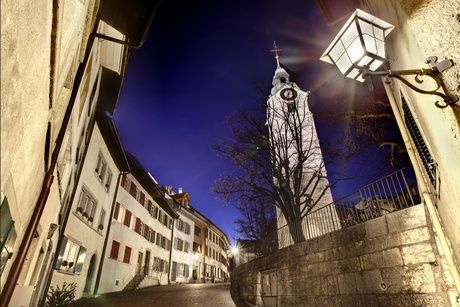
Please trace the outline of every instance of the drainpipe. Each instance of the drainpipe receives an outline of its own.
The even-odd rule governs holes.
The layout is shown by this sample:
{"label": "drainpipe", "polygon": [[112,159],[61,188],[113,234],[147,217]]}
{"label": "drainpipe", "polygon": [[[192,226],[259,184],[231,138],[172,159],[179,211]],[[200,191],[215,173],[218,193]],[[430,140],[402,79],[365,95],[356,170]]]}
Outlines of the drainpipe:
{"label": "drainpipe", "polygon": [[173,219],[171,235],[171,242],[170,247],[169,260],[168,277],[168,284],[171,284],[171,276],[172,264],[172,260],[173,242],[173,238],[175,225],[176,219]]}
{"label": "drainpipe", "polygon": [[413,166],[416,177],[420,180],[420,193],[427,208],[433,224],[433,227],[439,239],[440,244],[445,256],[447,264],[452,275],[453,280],[458,294],[460,293],[460,275],[454,262],[452,252],[442,226],[436,209],[431,198],[431,194],[427,186],[427,182],[423,174],[422,169],[415,155],[414,147],[412,144],[411,139],[404,123],[403,118],[390,85],[385,82],[384,78],[382,78],[385,90],[390,102],[392,108],[404,142],[411,162]]}
{"label": "drainpipe", "polygon": [[107,245],[111,226],[117,197],[118,191],[120,185],[121,177],[129,172],[121,171],[118,176],[116,189],[115,190],[112,204],[109,217],[108,224],[107,222],[106,236],[104,240],[104,243],[100,259],[100,263],[97,274],[94,290],[93,295],[95,296],[97,295],[100,282],[100,279],[104,262],[104,259]]}
{"label": "drainpipe", "polygon": [[95,38],[94,31],[97,27],[99,23],[99,19],[97,19],[93,31],[89,36],[83,61],[79,66],[75,78],[74,84],[66,111],[64,115],[63,121],[55,142],[56,144],[53,151],[50,164],[43,181],[42,188],[36,203],[34,209],[31,219],[28,224],[15,258],[1,293],[0,302],[0,306],[8,306],[13,293],[33,237],[38,225],[47,201],[54,178],[53,174],[56,166],[58,157],[68,125],[77,94],[79,90],[84,72],[90,55]]}

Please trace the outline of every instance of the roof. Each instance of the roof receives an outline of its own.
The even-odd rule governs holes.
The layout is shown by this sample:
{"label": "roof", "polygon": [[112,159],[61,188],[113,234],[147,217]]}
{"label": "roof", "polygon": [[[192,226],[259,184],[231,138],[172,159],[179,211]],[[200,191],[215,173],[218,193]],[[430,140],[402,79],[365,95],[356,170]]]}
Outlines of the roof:
{"label": "roof", "polygon": [[[124,75],[124,70],[122,74],[105,67],[102,67],[99,93],[98,102],[98,110],[104,112],[108,112],[113,114],[117,105],[123,81]],[[126,63],[126,59],[125,57],[124,63]],[[127,56],[127,53],[124,54]]]}
{"label": "roof", "polygon": [[230,241],[226,233],[214,223],[202,213],[195,208],[190,205],[189,204],[189,209],[193,210],[194,211],[206,219],[206,221],[217,229],[224,235],[227,240],[227,242],[231,242]]}
{"label": "roof", "polygon": [[126,156],[131,170],[131,173],[137,180],[147,192],[160,206],[164,210],[172,217],[177,218],[178,216],[177,214],[169,204],[166,200],[163,193],[159,187],[152,178],[137,158],[129,152],[125,151]]}
{"label": "roof", "polygon": [[135,47],[141,47],[146,37],[153,19],[161,1],[162,0],[106,0],[100,3],[98,14],[102,20],[122,33],[126,38],[130,46]]}

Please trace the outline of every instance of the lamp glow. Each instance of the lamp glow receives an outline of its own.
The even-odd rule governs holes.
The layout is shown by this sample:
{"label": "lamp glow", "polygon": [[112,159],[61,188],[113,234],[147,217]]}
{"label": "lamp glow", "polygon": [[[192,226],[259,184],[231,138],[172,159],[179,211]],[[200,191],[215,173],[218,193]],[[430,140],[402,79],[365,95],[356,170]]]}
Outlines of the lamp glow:
{"label": "lamp glow", "polygon": [[323,61],[336,65],[339,69],[346,77],[362,82],[365,80],[361,76],[364,69],[375,71],[386,61],[385,57],[384,38],[393,30],[394,26],[386,22],[359,9],[357,9],[347,21],[329,46],[320,58]]}
{"label": "lamp glow", "polygon": [[239,251],[238,247],[235,246],[231,248],[231,252],[233,255],[237,255],[239,252]]}

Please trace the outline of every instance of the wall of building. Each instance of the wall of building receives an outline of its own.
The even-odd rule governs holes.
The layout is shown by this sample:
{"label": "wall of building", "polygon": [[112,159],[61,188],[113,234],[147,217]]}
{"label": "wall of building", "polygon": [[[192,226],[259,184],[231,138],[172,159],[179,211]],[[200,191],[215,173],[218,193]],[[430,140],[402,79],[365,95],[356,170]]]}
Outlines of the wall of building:
{"label": "wall of building", "polygon": [[[151,216],[146,207],[140,204],[138,198],[134,198],[123,186],[120,186],[117,193],[116,200],[122,208],[127,209],[132,213],[130,228],[124,224],[124,217],[121,212],[117,220],[112,218],[112,224],[106,251],[99,289],[99,293],[103,293],[121,291],[129,283],[136,273],[138,262],[138,256],[140,251],[143,255],[141,266],[145,266],[145,260],[146,252],[150,250],[150,259],[148,267],[148,275],[152,277],[152,284],[168,284],[168,272],[169,264],[165,270],[154,270],[154,258],[156,257],[169,263],[169,250],[162,248],[156,244],[157,234],[160,234],[170,240],[171,238],[171,229],[162,224],[159,220]],[[153,243],[135,231],[136,218],[140,218],[142,222],[155,231],[155,243]],[[137,188],[144,193],[146,201],[150,200],[156,208],[160,208],[145,191],[134,177],[128,173],[127,178],[136,184]],[[115,240],[120,243],[117,260],[110,257],[112,242]],[[126,245],[132,249],[129,263],[125,263],[123,258]]]}
{"label": "wall of building", "polygon": [[[84,295],[84,288],[88,278],[90,281],[90,286],[86,290],[86,294],[92,295],[97,271],[100,264],[103,245],[109,220],[110,220],[110,213],[116,187],[116,183],[119,171],[105,143],[97,124],[95,124],[82,170],[71,207],[65,235],[69,240],[86,249],[81,272],[77,274],[68,271],[66,266],[61,266],[54,271],[51,286],[62,285],[64,282],[69,283],[74,282],[77,284],[76,293],[76,300]],[[83,216],[83,212],[79,212],[76,208],[85,206],[82,200],[82,191],[85,190],[96,202],[96,207],[92,222]],[[98,167],[98,161],[100,154],[107,164],[104,174],[100,174],[101,170],[95,171]],[[92,270],[89,272],[90,261],[94,255]],[[111,176],[110,183],[108,181],[110,171]],[[98,176],[102,175],[102,179]]]}
{"label": "wall of building", "polygon": [[455,295],[449,273],[445,268],[444,260],[438,250],[435,238],[423,205],[418,205],[352,227],[288,247],[240,266],[232,274],[231,294],[238,306],[260,305],[264,303],[278,303],[278,306],[297,306],[301,305],[318,306],[455,306]]}
{"label": "wall of building", "polygon": [[[181,208],[177,212],[179,215],[179,219],[188,224],[190,228],[188,233],[185,232],[185,229],[182,230],[178,229],[179,221],[178,219],[175,220],[174,225],[174,232],[173,236],[171,262],[176,262],[177,264],[175,282],[180,283],[188,283],[192,275],[193,267],[197,267],[199,260],[193,255],[192,250],[193,246],[194,226],[194,222],[190,216],[191,214],[187,212],[185,208]],[[180,239],[184,242],[182,248],[182,250],[178,250],[175,245],[176,239]],[[189,269],[180,270],[182,267],[182,265],[187,265]],[[173,273],[173,265],[171,265],[171,280],[173,280],[172,271]],[[188,245],[188,250],[185,249],[185,241]]]}
{"label": "wall of building", "polygon": [[[407,69],[425,67],[424,61],[430,56],[438,56],[439,60],[446,58],[451,59],[457,64],[443,73],[443,79],[451,94],[460,95],[460,23],[459,19],[460,9],[460,4],[457,0],[434,1],[407,1],[394,0],[390,1],[368,1],[372,14],[393,24],[395,28],[387,38],[388,57],[392,69]],[[460,266],[460,211],[458,207],[460,200],[460,149],[460,110],[457,106],[440,109],[433,106],[438,97],[419,94],[396,82],[394,86],[395,95],[401,105],[401,90],[408,104],[430,152],[437,166],[437,174],[438,180],[435,185],[427,184],[431,188],[433,201],[436,205],[446,233],[451,244],[457,265]],[[428,80],[424,82],[427,89],[434,89],[434,83]],[[419,177],[419,184],[423,181]]]}

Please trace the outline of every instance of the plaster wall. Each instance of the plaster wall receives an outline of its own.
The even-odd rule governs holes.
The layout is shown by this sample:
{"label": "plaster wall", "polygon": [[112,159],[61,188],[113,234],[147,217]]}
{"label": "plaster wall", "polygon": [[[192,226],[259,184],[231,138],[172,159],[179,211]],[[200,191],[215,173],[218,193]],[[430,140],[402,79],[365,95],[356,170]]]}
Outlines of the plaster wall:
{"label": "plaster wall", "polygon": [[178,250],[174,248],[174,238],[172,244],[172,250],[171,261],[174,262],[186,264],[189,266],[189,276],[176,276],[176,283],[188,283],[192,276],[192,272],[194,267],[198,266],[199,259],[193,255],[194,222],[191,218],[189,213],[184,211],[187,209],[180,208],[177,212],[179,214],[179,218],[190,225],[190,234],[186,234],[186,233],[176,228],[178,222],[176,219],[174,222],[174,232],[173,237],[182,239],[189,244],[189,251],[187,252]]}
{"label": "plaster wall", "polygon": [[[74,281],[77,285],[76,292],[76,300],[84,295],[84,289],[86,280],[88,276],[88,270],[91,257],[95,255],[95,263],[90,278],[92,282],[88,294],[92,294],[94,283],[99,265],[101,260],[101,254],[108,224],[110,220],[110,213],[116,187],[116,184],[119,171],[105,143],[98,126],[95,124],[80,177],[76,187],[76,194],[72,202],[68,221],[65,234],[71,241],[80,245],[86,248],[86,254],[82,270],[80,274],[72,274],[58,270],[53,271],[52,286],[60,285],[64,282],[70,283]],[[80,192],[84,187],[94,198],[97,202],[93,223],[91,224],[76,211],[80,200]],[[107,175],[102,183],[95,171],[97,167],[99,153],[102,155],[107,163],[107,170],[110,170],[113,174],[111,182],[107,190],[105,187]],[[102,210],[105,211],[104,220],[100,219]],[[103,230],[98,229],[98,225],[103,225]]]}
{"label": "plaster wall", "polygon": [[[143,252],[143,263],[145,260],[146,250],[150,251],[150,267],[152,267],[154,256],[169,262],[169,256],[170,252],[149,241],[134,231],[134,226],[129,228],[121,222],[111,218],[111,228],[104,261],[99,290],[99,293],[104,293],[121,291],[130,281],[134,277],[136,270],[139,252]],[[170,240],[171,238],[171,230],[162,224],[156,219],[150,216],[147,210],[120,185],[116,197],[116,201],[132,212],[133,216],[141,218],[142,222],[146,224],[155,231]],[[163,285],[168,283],[168,273],[162,272],[156,272],[149,270],[149,274],[158,281],[158,283]],[[117,260],[109,258],[113,239],[121,243]],[[135,182],[137,187],[146,195],[146,199],[150,199],[156,207],[160,207],[149,195],[132,175],[128,174],[127,176],[130,180]],[[132,248],[130,263],[124,263],[123,258],[124,250],[126,245]],[[132,226],[135,222],[135,217],[132,223]]]}
{"label": "plaster wall", "polygon": [[[385,1],[374,1],[368,1],[373,14],[395,25],[395,29],[388,37],[388,56],[392,69],[407,69],[424,67],[426,58],[430,56],[438,56],[439,60],[446,58],[452,59],[456,64],[443,73],[443,79],[450,93],[460,96],[460,2],[455,0],[427,1],[403,1],[399,0]],[[436,108],[434,104],[436,97],[419,94],[398,83],[394,83],[395,96],[400,99],[401,90],[410,108],[423,135],[425,141],[437,165],[439,179],[435,186],[427,185],[431,187],[433,200],[437,206],[440,217],[454,253],[456,264],[460,267],[460,210],[458,205],[460,201],[460,148],[460,108],[455,106],[442,109]],[[428,88],[434,88],[432,82],[428,80],[424,82]],[[418,178],[420,185],[424,179]]]}
{"label": "plaster wall", "polygon": [[[277,306],[441,306],[456,306],[453,284],[442,254],[438,251],[436,239],[423,205],[421,204],[372,220],[288,247],[241,265],[231,274],[231,295],[237,306],[261,306],[269,300],[276,302]],[[263,277],[267,270],[274,274],[270,284]]]}

